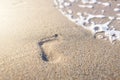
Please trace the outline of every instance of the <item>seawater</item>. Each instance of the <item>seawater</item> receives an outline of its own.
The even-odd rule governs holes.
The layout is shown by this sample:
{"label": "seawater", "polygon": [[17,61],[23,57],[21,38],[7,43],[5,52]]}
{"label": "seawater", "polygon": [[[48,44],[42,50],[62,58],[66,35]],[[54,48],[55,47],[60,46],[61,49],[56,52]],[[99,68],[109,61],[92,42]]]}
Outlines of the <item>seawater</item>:
{"label": "seawater", "polygon": [[54,0],[54,4],[55,4],[57,9],[65,16],[71,21],[87,30],[91,31],[91,33],[92,33],[94,37],[96,37],[100,39],[108,40],[112,43],[118,40],[119,42],[120,40],[120,31],[116,29],[115,28],[115,27],[119,28],[120,20],[120,0],[116,1],[117,0]]}

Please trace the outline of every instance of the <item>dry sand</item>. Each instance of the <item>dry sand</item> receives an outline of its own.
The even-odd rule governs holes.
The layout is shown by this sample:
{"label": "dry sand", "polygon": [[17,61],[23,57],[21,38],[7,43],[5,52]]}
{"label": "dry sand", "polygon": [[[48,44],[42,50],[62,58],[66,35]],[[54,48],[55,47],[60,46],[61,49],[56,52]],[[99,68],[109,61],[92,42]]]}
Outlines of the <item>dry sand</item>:
{"label": "dry sand", "polygon": [[[69,21],[57,11],[53,4],[53,0],[23,0],[25,1],[19,0],[1,0],[0,7],[0,80],[120,80],[120,42],[117,42],[117,44],[112,44],[108,41],[100,40],[92,38],[94,37],[89,32]],[[53,37],[53,41],[47,41],[41,45],[40,45],[41,40],[44,38],[50,39],[51,40],[50,36],[55,35],[53,34],[58,34],[58,37]],[[41,54],[43,48],[45,55],[43,55],[43,58],[47,55],[48,62],[44,59],[42,59]]]}

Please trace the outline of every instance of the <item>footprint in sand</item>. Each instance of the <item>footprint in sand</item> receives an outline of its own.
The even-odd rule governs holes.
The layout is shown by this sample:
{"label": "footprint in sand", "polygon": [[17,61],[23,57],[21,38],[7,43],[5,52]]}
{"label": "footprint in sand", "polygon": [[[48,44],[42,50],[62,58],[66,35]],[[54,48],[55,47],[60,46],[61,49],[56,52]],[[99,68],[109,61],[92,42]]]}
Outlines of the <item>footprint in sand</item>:
{"label": "footprint in sand", "polygon": [[38,43],[41,50],[41,56],[42,60],[50,63],[56,63],[60,61],[61,61],[61,60],[63,56],[62,53],[61,55],[58,49],[59,45],[61,42],[60,43],[58,34],[56,34],[54,35],[43,39]]}

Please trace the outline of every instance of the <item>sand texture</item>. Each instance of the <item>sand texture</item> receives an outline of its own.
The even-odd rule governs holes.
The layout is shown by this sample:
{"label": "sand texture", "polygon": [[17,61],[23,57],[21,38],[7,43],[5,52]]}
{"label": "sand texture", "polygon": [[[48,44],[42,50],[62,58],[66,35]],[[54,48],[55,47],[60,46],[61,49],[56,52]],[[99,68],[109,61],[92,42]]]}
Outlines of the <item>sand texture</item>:
{"label": "sand texture", "polygon": [[91,34],[91,32],[86,30],[79,26],[78,26],[70,21],[59,12],[54,6],[53,0],[1,0],[0,5],[0,80],[120,80],[120,42],[116,42],[116,44],[112,44],[108,41],[99,39],[95,39]]}

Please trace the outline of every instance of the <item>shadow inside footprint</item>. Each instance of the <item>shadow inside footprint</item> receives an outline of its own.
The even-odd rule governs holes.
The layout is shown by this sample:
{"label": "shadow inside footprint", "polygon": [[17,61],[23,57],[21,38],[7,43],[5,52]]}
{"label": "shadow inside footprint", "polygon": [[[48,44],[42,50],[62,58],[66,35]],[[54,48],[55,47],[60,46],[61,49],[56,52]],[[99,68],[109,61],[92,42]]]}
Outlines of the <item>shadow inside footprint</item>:
{"label": "shadow inside footprint", "polygon": [[48,57],[45,53],[43,49],[44,48],[41,49],[42,55],[41,53],[42,60],[46,61],[50,61],[48,59]]}
{"label": "shadow inside footprint", "polygon": [[49,61],[48,57],[45,52],[42,46],[44,45],[44,43],[55,40],[58,36],[58,34],[57,34],[53,35],[53,36],[42,39],[38,44],[41,50],[41,54],[40,55],[43,61],[47,61],[45,62]]}

